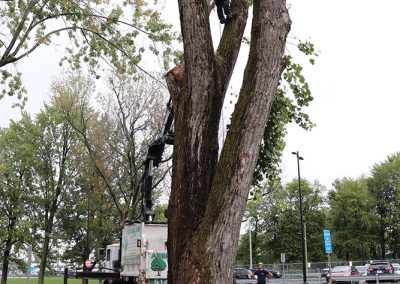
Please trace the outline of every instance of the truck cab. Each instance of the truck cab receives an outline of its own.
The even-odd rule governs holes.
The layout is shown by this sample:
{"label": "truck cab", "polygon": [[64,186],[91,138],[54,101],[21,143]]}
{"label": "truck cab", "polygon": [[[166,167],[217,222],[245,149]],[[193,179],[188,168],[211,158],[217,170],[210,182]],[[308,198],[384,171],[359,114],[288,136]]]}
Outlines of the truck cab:
{"label": "truck cab", "polygon": [[107,245],[107,246],[103,253],[103,258],[100,264],[101,269],[106,270],[112,270],[119,269],[119,249],[120,245],[119,243],[115,243],[113,244]]}

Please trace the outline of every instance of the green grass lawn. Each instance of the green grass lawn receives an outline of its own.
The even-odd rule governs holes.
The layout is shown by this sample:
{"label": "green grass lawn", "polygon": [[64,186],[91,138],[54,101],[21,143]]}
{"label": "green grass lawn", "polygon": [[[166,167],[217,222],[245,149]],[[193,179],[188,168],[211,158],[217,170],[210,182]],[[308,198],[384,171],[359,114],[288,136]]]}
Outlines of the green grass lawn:
{"label": "green grass lawn", "polygon": [[[25,278],[8,278],[7,280],[7,284],[27,284],[27,279]],[[63,284],[63,278],[61,277],[57,278],[45,278],[44,284]],[[82,279],[73,279],[69,278],[68,280],[68,284],[80,284],[82,283]],[[30,278],[29,284],[37,284],[37,278]],[[91,280],[90,279],[89,284],[99,284],[99,281],[97,280]]]}

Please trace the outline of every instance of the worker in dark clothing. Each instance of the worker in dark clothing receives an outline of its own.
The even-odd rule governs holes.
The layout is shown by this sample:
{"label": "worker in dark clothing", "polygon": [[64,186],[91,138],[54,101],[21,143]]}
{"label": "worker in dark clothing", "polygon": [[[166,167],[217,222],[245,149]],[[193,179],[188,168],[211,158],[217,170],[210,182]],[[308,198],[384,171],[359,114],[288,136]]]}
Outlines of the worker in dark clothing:
{"label": "worker in dark clothing", "polygon": [[215,0],[215,3],[217,7],[217,13],[221,24],[224,24],[232,18],[230,7],[229,0]]}
{"label": "worker in dark clothing", "polygon": [[269,279],[272,278],[272,273],[267,269],[265,269],[263,263],[258,263],[257,267],[259,268],[254,272],[253,276],[257,276],[257,284],[266,284],[267,278]]}

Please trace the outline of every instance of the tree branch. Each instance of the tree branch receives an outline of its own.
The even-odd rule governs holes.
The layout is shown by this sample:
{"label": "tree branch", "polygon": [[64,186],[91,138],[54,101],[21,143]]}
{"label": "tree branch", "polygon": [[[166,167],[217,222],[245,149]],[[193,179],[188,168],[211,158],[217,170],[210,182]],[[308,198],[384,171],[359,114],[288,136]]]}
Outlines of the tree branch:
{"label": "tree branch", "polygon": [[216,52],[217,62],[220,62],[220,74],[222,82],[223,89],[223,93],[225,93],[231,78],[236,62],[242,41],[244,32],[246,25],[248,17],[248,6],[247,1],[241,0],[232,0],[231,7],[232,12],[234,16],[225,26],[223,32],[219,45]]}
{"label": "tree branch", "polygon": [[[55,30],[54,30],[41,37],[33,47],[21,55],[17,57],[10,58],[9,60],[6,60],[5,64],[0,64],[0,66],[2,66],[9,63],[15,62],[28,55],[33,52],[36,48],[40,46],[45,38],[49,37],[54,34],[57,33],[68,30],[77,30],[86,31],[94,34],[118,50],[125,56],[130,59],[130,56],[122,49],[112,42],[107,39],[102,35],[98,32],[86,28],[80,27],[65,27]],[[159,80],[142,68],[138,65],[134,64],[139,70],[153,79],[158,82],[165,87],[166,87],[164,83]]]}
{"label": "tree branch", "polygon": [[[15,57],[20,49],[23,45],[30,33],[35,27],[37,24],[34,23],[37,17],[38,16],[36,14],[32,19],[31,23],[30,23],[29,27],[25,32],[18,45],[12,53],[11,56],[14,57]],[[43,3],[39,10],[43,10],[44,6],[47,4],[48,0],[47,1],[43,1]]]}
{"label": "tree branch", "polygon": [[20,34],[24,26],[24,24],[29,14],[34,6],[39,0],[32,0],[27,6],[27,8],[24,13],[15,31],[12,36],[12,39],[10,43],[3,54],[0,59],[0,66],[6,65],[2,63],[7,61],[7,59]]}
{"label": "tree branch", "polygon": [[67,120],[73,129],[80,135],[87,150],[90,158],[95,168],[97,174],[102,178],[105,183],[107,189],[113,200],[115,206],[117,210],[121,217],[122,219],[124,215],[124,214],[122,209],[120,208],[119,204],[118,199],[112,189],[112,187],[109,181],[98,164],[95,157],[95,153],[94,153],[90,143],[86,134],[86,121],[83,114],[83,107],[82,105],[81,112],[81,123],[83,127],[83,129],[82,129],[75,124],[69,112],[68,112],[67,116]]}

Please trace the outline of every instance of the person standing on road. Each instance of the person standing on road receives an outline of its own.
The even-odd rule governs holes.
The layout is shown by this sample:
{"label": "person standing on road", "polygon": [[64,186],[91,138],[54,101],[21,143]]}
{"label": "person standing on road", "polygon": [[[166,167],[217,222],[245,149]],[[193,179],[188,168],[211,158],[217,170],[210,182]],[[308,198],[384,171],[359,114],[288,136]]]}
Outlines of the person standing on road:
{"label": "person standing on road", "polygon": [[272,273],[267,269],[265,269],[263,263],[259,262],[257,266],[258,268],[253,274],[253,276],[257,276],[257,284],[266,284],[267,278],[269,279],[272,278]]}

